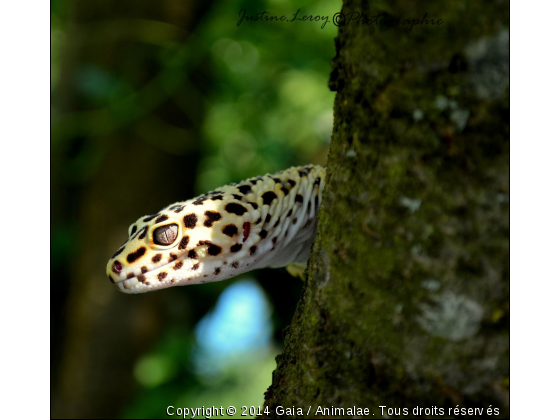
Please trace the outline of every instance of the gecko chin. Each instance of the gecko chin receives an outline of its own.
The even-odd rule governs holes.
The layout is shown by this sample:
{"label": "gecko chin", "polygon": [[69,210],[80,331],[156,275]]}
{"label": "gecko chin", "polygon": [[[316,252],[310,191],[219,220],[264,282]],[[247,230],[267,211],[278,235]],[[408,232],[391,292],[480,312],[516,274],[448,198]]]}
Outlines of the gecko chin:
{"label": "gecko chin", "polygon": [[[157,266],[150,264],[143,265],[141,268],[137,266],[123,269],[119,261],[115,261],[107,265],[107,271],[109,278],[118,290],[124,293],[131,294],[143,293],[166,288],[174,286],[187,284],[187,281],[195,280],[196,275],[188,275],[193,269],[202,266],[199,261],[186,258],[175,258],[164,264]],[[121,270],[115,269],[118,264]]]}
{"label": "gecko chin", "polygon": [[132,278],[116,282],[115,285],[121,292],[128,294],[136,294],[145,293],[151,291],[158,290],[174,286],[180,285],[186,279],[176,279],[164,281],[163,282],[159,281],[155,284],[152,284],[148,282],[140,282],[136,276]]}
{"label": "gecko chin", "polygon": [[193,263],[191,269],[187,268],[188,272],[176,273],[172,273],[173,268],[180,268],[185,267],[185,260],[180,259],[163,265],[135,276],[129,276],[125,279],[117,279],[113,280],[114,285],[122,292],[128,294],[136,294],[163,289],[170,287],[191,284],[196,284],[202,282],[194,272],[190,277],[187,273],[197,269],[201,266],[200,262]]}
{"label": "gecko chin", "polygon": [[[140,275],[137,268],[128,272],[130,273],[121,272],[116,280],[114,273],[109,273],[112,282],[120,292],[130,294],[138,294],[176,286],[194,285],[225,280],[251,270],[259,261],[259,257],[250,257],[230,259],[222,259],[209,256],[200,255],[198,259],[189,258],[187,253],[187,256],[180,257],[170,262],[154,268],[148,267]],[[111,265],[108,265],[108,270],[111,270]]]}

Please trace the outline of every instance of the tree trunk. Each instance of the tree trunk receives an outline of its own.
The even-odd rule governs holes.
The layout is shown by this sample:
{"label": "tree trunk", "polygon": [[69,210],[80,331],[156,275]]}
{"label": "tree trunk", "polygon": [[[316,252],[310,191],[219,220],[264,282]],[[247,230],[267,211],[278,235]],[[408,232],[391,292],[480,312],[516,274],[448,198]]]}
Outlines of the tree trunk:
{"label": "tree trunk", "polygon": [[[397,417],[457,417],[474,414],[453,409],[483,409],[483,417],[507,418],[509,414],[509,4],[505,2],[431,2],[428,7],[407,1],[373,2],[344,0],[343,13],[359,12],[378,21],[348,21],[339,30],[330,88],[337,91],[334,112],[334,129],[317,235],[302,299],[285,337],[286,343],[265,400],[272,419],[289,407],[320,418],[317,408],[369,408],[369,414]],[[391,26],[395,19],[422,19],[425,13],[434,24]]]}

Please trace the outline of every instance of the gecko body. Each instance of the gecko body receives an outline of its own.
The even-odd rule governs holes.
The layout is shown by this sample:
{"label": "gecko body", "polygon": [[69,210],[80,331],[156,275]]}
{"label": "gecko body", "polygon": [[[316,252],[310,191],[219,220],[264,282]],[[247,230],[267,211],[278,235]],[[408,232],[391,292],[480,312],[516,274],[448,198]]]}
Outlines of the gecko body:
{"label": "gecko body", "polygon": [[224,280],[254,269],[266,267],[283,267],[290,264],[306,262],[309,257],[317,226],[317,214],[320,204],[326,169],[320,166],[308,165],[245,180],[237,184],[231,184],[186,201],[174,203],[155,214],[141,217],[129,227],[128,238],[109,260],[107,266],[107,274],[112,283],[123,293],[142,293],[180,285],[190,285]]}

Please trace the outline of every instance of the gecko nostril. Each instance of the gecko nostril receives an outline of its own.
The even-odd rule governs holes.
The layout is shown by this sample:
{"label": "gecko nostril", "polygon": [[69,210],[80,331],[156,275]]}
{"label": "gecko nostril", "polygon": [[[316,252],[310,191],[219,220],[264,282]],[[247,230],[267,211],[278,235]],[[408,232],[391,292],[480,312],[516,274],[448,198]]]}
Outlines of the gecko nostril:
{"label": "gecko nostril", "polygon": [[115,272],[120,273],[123,267],[122,266],[118,261],[115,261],[114,266],[113,264],[114,270]]}

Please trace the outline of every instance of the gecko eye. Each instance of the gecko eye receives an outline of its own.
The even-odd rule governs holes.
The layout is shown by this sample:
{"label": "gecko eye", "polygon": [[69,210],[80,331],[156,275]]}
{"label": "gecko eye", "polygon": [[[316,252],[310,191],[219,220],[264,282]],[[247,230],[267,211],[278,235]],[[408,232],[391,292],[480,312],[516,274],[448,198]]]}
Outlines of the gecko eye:
{"label": "gecko eye", "polygon": [[178,225],[174,224],[169,224],[171,225],[162,226],[154,230],[153,237],[153,242],[158,245],[164,245],[162,246],[170,245],[174,242],[177,237],[178,231]]}

